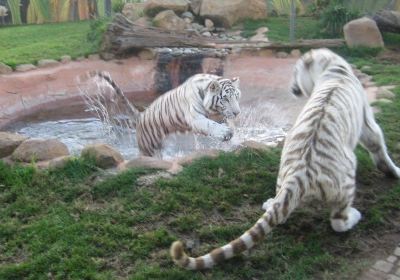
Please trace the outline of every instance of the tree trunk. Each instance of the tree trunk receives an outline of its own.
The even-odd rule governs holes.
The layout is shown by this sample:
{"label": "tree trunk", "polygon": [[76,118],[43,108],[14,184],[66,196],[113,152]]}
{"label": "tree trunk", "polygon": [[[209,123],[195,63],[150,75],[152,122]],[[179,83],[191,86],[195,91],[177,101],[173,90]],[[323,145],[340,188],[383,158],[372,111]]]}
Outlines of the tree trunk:
{"label": "tree trunk", "polygon": [[223,48],[232,49],[236,48],[253,49],[273,49],[275,50],[293,48],[301,48],[340,47],[345,45],[344,40],[340,39],[310,40],[297,41],[293,43],[250,42],[246,40],[238,41],[230,41],[204,37],[195,33],[186,31],[172,31],[151,27],[147,27],[139,26],[130,21],[120,14],[117,14],[112,23],[110,23],[104,35],[101,50],[102,57],[106,59],[116,56],[122,56],[144,48],[169,47],[183,47],[206,48]]}
{"label": "tree trunk", "polygon": [[102,50],[103,53],[111,53],[115,55],[122,55],[130,52],[136,49],[151,47],[213,47],[214,39],[207,39],[197,34],[185,31],[172,31],[151,27],[145,27],[134,24],[121,14],[117,14],[114,19],[109,25],[103,39]]}

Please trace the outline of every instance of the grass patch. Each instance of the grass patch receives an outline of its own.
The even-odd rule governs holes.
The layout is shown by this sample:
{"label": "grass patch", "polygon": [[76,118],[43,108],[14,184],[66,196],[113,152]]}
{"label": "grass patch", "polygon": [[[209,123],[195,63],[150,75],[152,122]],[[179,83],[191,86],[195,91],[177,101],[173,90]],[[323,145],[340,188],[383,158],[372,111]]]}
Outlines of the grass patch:
{"label": "grass patch", "polygon": [[59,59],[63,55],[69,55],[74,58],[96,52],[97,50],[92,43],[86,40],[86,36],[89,31],[90,21],[81,21],[79,22],[72,22],[49,24],[17,26],[4,27],[0,28],[0,61],[14,67],[19,64],[28,63],[35,63],[41,59]]}
{"label": "grass patch", "polygon": [[[256,30],[261,27],[268,27],[270,31],[266,34],[270,41],[281,42],[289,42],[289,17],[271,17],[263,20],[246,20],[243,24],[243,31],[241,35],[248,38],[254,35]],[[296,39],[314,39],[320,37],[320,29],[318,26],[318,20],[310,17],[297,17]]]}

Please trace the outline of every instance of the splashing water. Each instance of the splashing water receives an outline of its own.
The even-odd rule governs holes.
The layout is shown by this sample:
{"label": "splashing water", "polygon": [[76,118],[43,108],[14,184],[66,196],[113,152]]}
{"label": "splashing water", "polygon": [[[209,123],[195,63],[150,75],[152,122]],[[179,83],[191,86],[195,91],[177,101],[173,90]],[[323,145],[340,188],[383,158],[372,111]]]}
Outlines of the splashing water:
{"label": "splashing water", "polygon": [[[107,143],[119,150],[126,159],[130,159],[139,155],[139,150],[137,145],[132,112],[126,103],[102,78],[91,78],[85,83],[79,80],[79,88],[86,104],[86,110],[94,114],[97,118],[74,119],[36,123],[21,124],[16,126],[14,131],[30,137],[57,138],[68,146],[72,154],[78,154],[85,145],[96,143]],[[162,156],[166,159],[182,156],[197,150],[208,149],[232,150],[245,141],[252,140],[268,144],[272,144],[279,140],[283,139],[289,126],[288,122],[281,118],[280,110],[275,105],[264,100],[257,100],[256,105],[252,104],[242,105],[241,113],[230,125],[234,127],[234,137],[226,143],[211,137],[189,134],[174,134],[167,137],[165,141]]]}

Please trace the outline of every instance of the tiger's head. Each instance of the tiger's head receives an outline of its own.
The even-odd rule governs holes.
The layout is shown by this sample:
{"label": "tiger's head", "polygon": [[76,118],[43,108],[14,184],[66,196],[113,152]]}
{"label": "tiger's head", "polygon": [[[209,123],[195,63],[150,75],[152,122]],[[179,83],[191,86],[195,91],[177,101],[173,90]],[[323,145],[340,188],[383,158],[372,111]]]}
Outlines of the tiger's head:
{"label": "tiger's head", "polygon": [[241,92],[239,88],[240,79],[236,77],[232,79],[221,78],[213,79],[208,85],[205,91],[205,95],[203,101],[204,107],[209,114],[218,114],[222,116],[227,119],[232,119],[236,117],[240,112],[239,100],[241,95]]}
{"label": "tiger's head", "polygon": [[326,48],[322,48],[320,49],[312,50],[304,54],[296,63],[294,70],[291,87],[292,94],[299,96],[304,95],[308,97],[313,91],[315,86],[329,68],[333,72],[347,74],[352,72],[351,67],[343,58]]}

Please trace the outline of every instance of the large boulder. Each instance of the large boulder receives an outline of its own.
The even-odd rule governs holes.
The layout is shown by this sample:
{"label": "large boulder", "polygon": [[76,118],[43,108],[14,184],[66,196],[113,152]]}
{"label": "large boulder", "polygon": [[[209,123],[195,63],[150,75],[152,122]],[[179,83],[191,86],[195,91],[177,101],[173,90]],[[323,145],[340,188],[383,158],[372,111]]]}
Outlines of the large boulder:
{"label": "large boulder", "polygon": [[154,27],[155,26],[163,29],[170,30],[178,30],[183,31],[186,27],[186,23],[183,19],[179,17],[171,10],[167,10],[159,13],[153,20]]}
{"label": "large boulder", "polygon": [[92,144],[94,145],[89,145],[84,148],[81,153],[82,158],[83,157],[90,158],[94,159],[95,163],[95,165],[99,167],[104,169],[116,167],[121,163],[123,162],[123,158],[121,154],[110,146],[106,144]]}
{"label": "large boulder", "polygon": [[267,6],[265,0],[203,0],[201,4],[200,12],[200,16],[205,18],[209,18],[218,26],[222,26],[228,28],[232,26],[236,23],[248,18],[253,19],[261,19],[267,17]]}
{"label": "large boulder", "polygon": [[380,32],[375,21],[372,20],[366,17],[365,17],[351,21],[344,26],[344,35],[346,43],[349,47],[369,47],[371,48],[384,47],[384,43]]}
{"label": "large boulder", "polygon": [[177,14],[181,14],[184,12],[188,11],[189,5],[189,1],[187,0],[148,0],[143,4],[145,4],[144,9],[145,14],[151,17],[153,17],[159,13],[160,12],[166,10],[171,10],[175,12]]}
{"label": "large boulder", "polygon": [[12,154],[17,147],[24,141],[27,139],[26,137],[18,134],[6,132],[0,132],[0,158],[6,157]]}
{"label": "large boulder", "polygon": [[67,146],[61,142],[55,139],[28,139],[21,144],[13,153],[11,157],[14,161],[19,161],[28,163],[32,161],[44,161],[53,159],[58,157],[70,155]]}
{"label": "large boulder", "polygon": [[397,11],[384,10],[377,12],[373,17],[374,21],[376,22],[378,27],[381,32],[387,32],[400,33],[400,12]]}
{"label": "large boulder", "polygon": [[126,3],[122,11],[122,14],[130,20],[132,21],[136,21],[138,19],[143,16],[144,13],[145,3]]}

